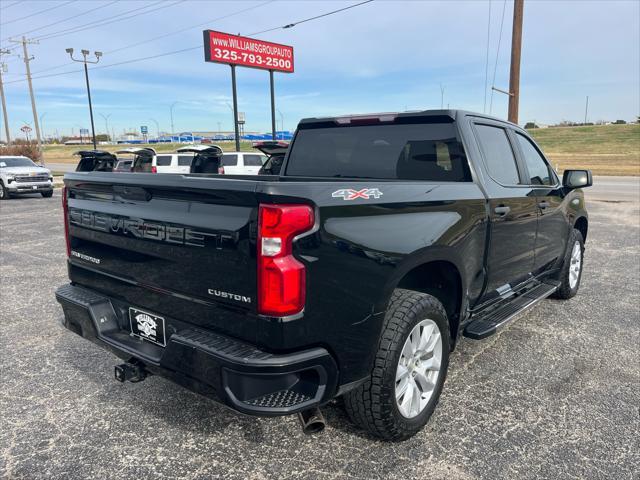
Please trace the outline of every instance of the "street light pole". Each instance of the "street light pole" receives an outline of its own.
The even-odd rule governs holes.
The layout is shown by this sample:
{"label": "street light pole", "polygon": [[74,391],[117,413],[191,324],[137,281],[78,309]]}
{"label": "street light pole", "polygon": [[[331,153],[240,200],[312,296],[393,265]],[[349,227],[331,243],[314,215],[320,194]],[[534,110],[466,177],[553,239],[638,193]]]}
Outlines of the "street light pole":
{"label": "street light pole", "polygon": [[278,109],[277,111],[280,117],[281,121],[281,132],[284,132],[284,117],[281,111]]}
{"label": "street light pole", "polygon": [[171,104],[170,109],[171,130],[171,132],[172,137],[175,132],[174,125],[173,113],[173,110],[176,104],[180,102],[176,101]]}
{"label": "street light pole", "polygon": [[84,68],[88,99],[92,132],[93,147],[95,151],[97,147],[95,132],[94,119],[93,114],[89,80],[88,73],[88,63],[97,64],[102,56],[102,52],[96,51],[94,52],[96,59],[95,61],[88,61],[87,56],[91,53],[87,50],[81,50],[83,57],[82,59],[77,59],[73,57],[74,48],[67,48],[66,51],[74,62],[80,62],[84,64]]}
{"label": "street light pole", "polygon": [[111,141],[113,141],[113,137],[110,133],[109,128],[109,122],[108,124],[109,119],[112,114],[105,115],[101,113],[98,114],[104,119],[105,123],[106,132],[107,136],[111,137]]}
{"label": "street light pole", "polygon": [[156,126],[157,138],[159,138],[160,134],[159,124],[155,119],[151,118],[150,119],[151,121],[155,123]]}

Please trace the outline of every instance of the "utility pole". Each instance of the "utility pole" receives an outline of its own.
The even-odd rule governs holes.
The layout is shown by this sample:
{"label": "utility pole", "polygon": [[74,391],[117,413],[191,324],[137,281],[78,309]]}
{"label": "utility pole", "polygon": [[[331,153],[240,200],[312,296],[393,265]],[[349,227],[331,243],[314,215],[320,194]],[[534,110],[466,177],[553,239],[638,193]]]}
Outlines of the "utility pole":
{"label": "utility pole", "polygon": [[524,0],[514,0],[514,10],[513,17],[512,38],[511,61],[510,74],[509,93],[508,120],[513,123],[518,123],[520,76],[521,50],[522,44],[523,9],[524,5]]}
{"label": "utility pole", "polygon": [[[3,85],[2,75],[6,70],[6,64],[0,62],[0,99],[1,97],[3,115],[7,145],[11,145],[10,131],[9,127],[7,110],[6,106],[6,102]],[[5,49],[0,49],[0,57],[5,54],[9,54],[11,50]]]}
{"label": "utility pole", "polygon": [[27,44],[38,44],[39,42],[35,40],[29,40],[23,36],[21,40],[8,39],[11,43],[21,43],[23,47],[24,60],[26,68],[26,74],[30,95],[35,128],[36,132],[38,150],[42,153],[42,146],[40,129],[38,116],[35,102],[35,98],[33,90],[30,68],[30,61],[35,57],[29,57],[27,49]]}
{"label": "utility pole", "polygon": [[441,109],[443,109],[444,101],[444,95],[445,87],[441,84],[440,83],[441,97]]}
{"label": "utility pole", "polygon": [[586,96],[585,114],[584,119],[584,125],[588,124],[587,123],[588,103],[589,105],[589,96]]}

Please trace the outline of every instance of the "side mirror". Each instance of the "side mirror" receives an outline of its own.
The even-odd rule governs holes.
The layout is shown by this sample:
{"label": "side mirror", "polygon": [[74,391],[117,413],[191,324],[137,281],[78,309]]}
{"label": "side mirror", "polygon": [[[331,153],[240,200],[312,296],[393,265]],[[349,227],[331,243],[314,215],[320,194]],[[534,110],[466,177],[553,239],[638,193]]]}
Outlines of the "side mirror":
{"label": "side mirror", "polygon": [[574,189],[588,187],[593,185],[592,174],[590,170],[565,170],[563,174],[563,186],[569,189]]}

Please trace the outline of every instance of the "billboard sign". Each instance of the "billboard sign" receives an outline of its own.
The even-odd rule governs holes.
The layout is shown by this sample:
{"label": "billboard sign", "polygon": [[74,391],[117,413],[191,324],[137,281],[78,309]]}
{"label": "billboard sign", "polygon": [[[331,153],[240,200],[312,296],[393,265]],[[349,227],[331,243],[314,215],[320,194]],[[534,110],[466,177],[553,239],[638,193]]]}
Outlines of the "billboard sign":
{"label": "billboard sign", "polygon": [[294,62],[293,47],[285,45],[209,30],[205,30],[203,34],[204,38],[204,45],[205,61],[219,63],[290,73],[294,73]]}
{"label": "billboard sign", "polygon": [[88,135],[89,133],[89,129],[86,129],[82,128],[79,131],[81,136],[82,135]]}

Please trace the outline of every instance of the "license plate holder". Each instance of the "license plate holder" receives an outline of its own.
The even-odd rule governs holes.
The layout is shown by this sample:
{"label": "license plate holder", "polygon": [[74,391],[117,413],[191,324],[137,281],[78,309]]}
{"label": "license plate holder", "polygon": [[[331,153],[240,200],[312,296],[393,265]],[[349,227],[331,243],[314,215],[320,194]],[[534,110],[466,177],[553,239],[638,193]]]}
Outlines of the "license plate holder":
{"label": "license plate holder", "polygon": [[131,334],[134,336],[163,347],[166,347],[165,325],[165,321],[164,317],[142,310],[133,307],[129,307],[129,315]]}

